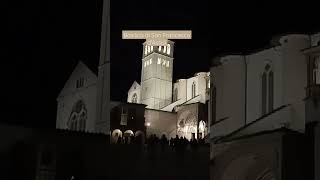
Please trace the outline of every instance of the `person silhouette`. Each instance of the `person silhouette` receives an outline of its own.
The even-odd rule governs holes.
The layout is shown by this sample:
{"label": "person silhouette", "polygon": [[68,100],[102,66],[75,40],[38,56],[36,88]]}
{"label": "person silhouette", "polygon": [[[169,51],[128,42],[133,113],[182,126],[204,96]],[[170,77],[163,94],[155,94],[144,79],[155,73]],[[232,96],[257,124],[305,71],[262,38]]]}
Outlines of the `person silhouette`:
{"label": "person silhouette", "polygon": [[121,144],[121,136],[119,136],[117,140],[117,143],[120,144]]}

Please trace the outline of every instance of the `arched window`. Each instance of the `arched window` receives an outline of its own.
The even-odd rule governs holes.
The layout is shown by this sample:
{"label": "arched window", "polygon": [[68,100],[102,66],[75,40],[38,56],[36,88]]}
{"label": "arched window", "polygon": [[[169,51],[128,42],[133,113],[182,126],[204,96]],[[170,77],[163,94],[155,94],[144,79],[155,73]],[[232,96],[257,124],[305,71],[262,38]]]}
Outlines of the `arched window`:
{"label": "arched window", "polygon": [[171,48],[169,43],[167,46],[167,54],[170,55]]}
{"label": "arched window", "polygon": [[137,94],[135,92],[132,97],[131,103],[132,102],[133,103],[137,103]]}
{"label": "arched window", "polygon": [[273,110],[274,98],[274,74],[269,64],[267,64],[264,69],[261,80],[262,84],[261,89],[261,104],[262,109],[261,111],[262,115],[264,115],[272,111]]}
{"label": "arched window", "polygon": [[313,80],[314,84],[320,84],[320,57],[316,57],[314,60],[313,76]]}
{"label": "arched window", "polygon": [[147,51],[149,54],[150,50],[150,46],[147,46]]}
{"label": "arched window", "polygon": [[196,95],[196,85],[194,81],[192,84],[192,97],[193,99]]}
{"label": "arched window", "polygon": [[71,130],[85,130],[86,126],[87,112],[86,106],[82,100],[79,100],[73,105],[69,120],[67,122],[67,127]]}

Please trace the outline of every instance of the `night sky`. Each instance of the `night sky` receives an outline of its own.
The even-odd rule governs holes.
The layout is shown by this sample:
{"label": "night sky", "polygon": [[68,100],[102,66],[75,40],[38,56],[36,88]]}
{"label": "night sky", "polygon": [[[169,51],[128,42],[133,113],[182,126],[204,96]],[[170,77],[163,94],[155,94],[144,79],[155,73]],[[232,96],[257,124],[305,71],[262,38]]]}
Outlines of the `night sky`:
{"label": "night sky", "polygon": [[[200,71],[208,71],[210,66],[210,59],[220,54],[247,52],[266,46],[272,36],[285,33],[311,33],[319,30],[320,24],[318,7],[300,3],[288,5],[272,2],[266,4],[259,2],[253,4],[227,3],[223,4],[209,1],[195,1],[191,3],[184,1],[163,0],[159,1],[153,0],[112,0],[111,8],[111,99],[125,101],[127,92],[134,80],[140,81],[142,46],[142,40],[121,40],[121,30],[193,30],[193,40],[175,40],[174,65],[174,79],[187,78]],[[56,98],[78,61],[82,60],[92,69],[97,68],[99,55],[100,37],[101,10],[102,0],[96,1],[78,1],[74,0],[62,1],[14,1],[6,6],[7,22],[5,35],[8,40],[1,63],[1,99],[4,106],[1,110],[1,122],[31,127],[39,127],[54,128],[56,117]]]}

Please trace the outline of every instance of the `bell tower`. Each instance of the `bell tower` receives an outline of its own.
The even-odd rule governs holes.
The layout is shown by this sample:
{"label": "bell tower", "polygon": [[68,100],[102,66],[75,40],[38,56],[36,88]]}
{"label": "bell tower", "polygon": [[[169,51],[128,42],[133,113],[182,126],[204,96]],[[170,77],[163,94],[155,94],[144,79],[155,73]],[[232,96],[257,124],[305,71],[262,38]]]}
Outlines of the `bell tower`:
{"label": "bell tower", "polygon": [[98,71],[97,90],[97,104],[96,106],[97,110],[95,127],[96,131],[102,133],[106,134],[110,134],[110,0],[103,0],[103,12],[102,17],[101,34],[101,38],[100,55]]}
{"label": "bell tower", "polygon": [[173,58],[174,42],[169,40],[165,46],[151,46],[146,44],[146,42],[143,43],[142,68],[141,77],[141,103],[147,105],[147,108],[156,109],[160,109],[166,106],[172,102],[172,84],[173,62]]}

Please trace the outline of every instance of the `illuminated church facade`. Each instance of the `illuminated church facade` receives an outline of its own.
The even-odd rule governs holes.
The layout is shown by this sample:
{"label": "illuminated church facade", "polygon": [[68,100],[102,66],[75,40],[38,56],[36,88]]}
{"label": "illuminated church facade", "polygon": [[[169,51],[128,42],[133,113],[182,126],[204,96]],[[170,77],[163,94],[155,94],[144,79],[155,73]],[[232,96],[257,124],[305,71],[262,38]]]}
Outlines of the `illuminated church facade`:
{"label": "illuminated church facade", "polygon": [[[111,139],[115,140],[120,136],[131,136],[143,132],[145,137],[155,133],[159,137],[165,134],[168,138],[177,136],[181,137],[185,137],[189,139],[196,138],[205,138],[208,133],[208,104],[210,88],[210,72],[197,72],[193,77],[182,79],[173,82],[173,68],[174,60],[173,56],[174,48],[174,42],[169,40],[166,46],[150,46],[145,43],[142,44],[143,50],[141,63],[142,67],[140,84],[135,80],[128,91],[127,102],[119,102],[111,101],[110,106],[111,118],[120,119],[117,126],[117,120],[109,119],[109,130],[107,134],[111,134]],[[61,129],[67,129],[76,131],[95,132],[101,132],[97,122],[98,117],[97,112],[99,105],[97,102],[98,96],[98,84],[99,74],[95,69],[87,67],[83,62],[79,62],[64,86],[57,99],[58,104],[57,115],[56,128]],[[134,125],[135,121],[139,122],[138,125]],[[140,111],[142,106],[145,112]],[[140,127],[143,120],[144,126]],[[112,110],[121,107],[120,110]],[[137,115],[142,112],[144,115]],[[118,113],[116,115],[111,113]]]}
{"label": "illuminated church facade", "polygon": [[166,46],[150,46],[143,42],[143,48],[141,78],[141,83],[134,81],[128,92],[127,102],[129,103],[146,104],[145,115],[145,119],[147,127],[147,134],[155,134],[159,136],[164,134],[168,137],[173,137],[177,135],[181,137],[185,137],[189,139],[196,138],[204,138],[208,133],[208,110],[207,112],[210,88],[210,72],[201,72],[197,73],[192,77],[185,79],[180,79],[173,83],[173,68],[174,60],[173,56],[174,48],[174,42],[169,40],[168,41]]}

